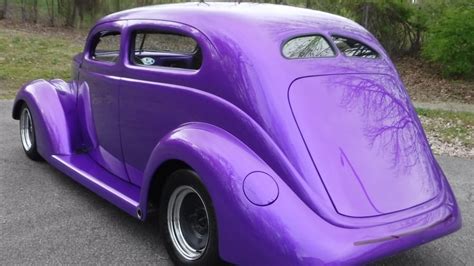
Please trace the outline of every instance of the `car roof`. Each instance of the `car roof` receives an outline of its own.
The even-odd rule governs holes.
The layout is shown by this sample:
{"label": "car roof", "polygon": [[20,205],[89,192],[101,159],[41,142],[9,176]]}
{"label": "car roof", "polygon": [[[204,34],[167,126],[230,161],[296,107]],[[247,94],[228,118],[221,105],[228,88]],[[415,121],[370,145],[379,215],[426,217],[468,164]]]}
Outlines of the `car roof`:
{"label": "car roof", "polygon": [[[333,71],[331,67],[314,67],[318,64],[333,64],[335,68],[340,68],[339,63],[345,59],[341,56],[328,58],[331,62],[324,60],[297,60],[299,64],[292,64],[293,60],[287,60],[282,55],[282,47],[286,41],[297,36],[320,34],[324,36],[336,52],[335,44],[330,40],[332,34],[356,39],[368,45],[385,57],[385,53],[376,39],[365,29],[353,21],[343,17],[315,10],[282,5],[251,3],[220,3],[216,2],[204,3],[186,3],[159,5],[142,7],[123,11],[109,15],[100,20],[97,24],[109,22],[132,20],[159,20],[184,24],[190,26],[203,34],[221,56],[220,62],[228,72],[244,66],[236,66],[232,58],[239,58],[238,63],[256,68],[248,73],[264,73],[269,69],[275,70],[274,65],[278,63],[282,70],[294,76],[303,75],[304,73],[313,74]],[[352,61],[346,64],[352,65]]]}
{"label": "car roof", "polygon": [[221,2],[192,2],[188,3],[169,4],[140,7],[111,14],[101,19],[98,23],[110,22],[120,20],[163,20],[177,22],[192,26],[207,35],[210,33],[223,33],[231,31],[264,32],[272,31],[274,35],[284,35],[293,29],[302,28],[316,32],[336,32],[342,29],[354,31],[365,32],[363,28],[355,22],[343,17],[319,11],[282,5],[253,3]]}

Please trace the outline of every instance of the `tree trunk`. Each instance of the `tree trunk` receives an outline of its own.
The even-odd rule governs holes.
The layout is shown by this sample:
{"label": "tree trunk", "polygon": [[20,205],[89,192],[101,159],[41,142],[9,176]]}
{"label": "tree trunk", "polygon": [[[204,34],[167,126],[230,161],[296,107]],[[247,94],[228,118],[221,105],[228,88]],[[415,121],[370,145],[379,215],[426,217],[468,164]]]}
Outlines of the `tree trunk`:
{"label": "tree trunk", "polygon": [[[66,23],[65,23],[67,27],[74,27],[74,25],[76,18],[76,5],[75,1],[69,4],[73,6],[67,6],[68,10],[67,14],[68,13],[69,14],[66,18]],[[71,9],[72,7],[72,11]]]}
{"label": "tree trunk", "polygon": [[369,4],[367,3],[364,4],[363,16],[364,22],[363,21],[363,26],[367,29],[368,29],[368,25],[369,11]]}
{"label": "tree trunk", "polygon": [[21,10],[22,22],[26,22],[27,18],[26,15],[25,4],[26,6],[25,0],[21,0]]}
{"label": "tree trunk", "polygon": [[49,17],[49,25],[52,27],[54,27],[55,23],[55,19],[54,4],[54,0],[46,0],[46,4]]}
{"label": "tree trunk", "polygon": [[0,10],[0,20],[4,19],[6,17],[8,6],[8,2],[9,1],[5,0],[3,2],[2,8]]}
{"label": "tree trunk", "polygon": [[33,0],[32,15],[31,21],[36,24],[38,19],[38,2],[37,0]]}

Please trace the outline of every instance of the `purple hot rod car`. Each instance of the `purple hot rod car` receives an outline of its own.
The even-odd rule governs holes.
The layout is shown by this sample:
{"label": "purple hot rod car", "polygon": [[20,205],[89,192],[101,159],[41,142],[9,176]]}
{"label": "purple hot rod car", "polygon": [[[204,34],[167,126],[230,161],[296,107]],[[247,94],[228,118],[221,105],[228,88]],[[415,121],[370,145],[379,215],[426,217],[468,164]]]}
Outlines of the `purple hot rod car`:
{"label": "purple hot rod car", "polygon": [[395,68],[377,40],[361,26],[343,17],[299,8],[261,4],[213,3],[190,3],[140,8],[112,14],[100,20],[91,30],[83,52],[74,58],[72,82],[37,80],[26,85],[18,92],[13,109],[13,118],[20,120],[21,141],[26,154],[35,161],[41,158],[136,218],[143,220],[155,210],[170,257],[178,264],[211,265],[223,262],[246,265],[274,265],[357,264],[375,260],[427,242],[458,230],[461,226],[460,213],[448,182],[431,151],[418,118]]}

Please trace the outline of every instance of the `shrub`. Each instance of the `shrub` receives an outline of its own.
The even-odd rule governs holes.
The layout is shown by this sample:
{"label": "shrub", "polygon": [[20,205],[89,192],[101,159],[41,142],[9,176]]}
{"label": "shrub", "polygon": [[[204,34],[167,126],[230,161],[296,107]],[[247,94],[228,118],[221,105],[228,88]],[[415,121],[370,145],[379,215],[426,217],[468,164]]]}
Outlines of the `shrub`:
{"label": "shrub", "polygon": [[474,8],[468,6],[464,8],[459,7],[455,8],[448,8],[437,21],[434,22],[433,25],[428,25],[428,32],[423,47],[422,53],[427,59],[440,65],[444,76],[451,77],[472,77],[474,69]]}

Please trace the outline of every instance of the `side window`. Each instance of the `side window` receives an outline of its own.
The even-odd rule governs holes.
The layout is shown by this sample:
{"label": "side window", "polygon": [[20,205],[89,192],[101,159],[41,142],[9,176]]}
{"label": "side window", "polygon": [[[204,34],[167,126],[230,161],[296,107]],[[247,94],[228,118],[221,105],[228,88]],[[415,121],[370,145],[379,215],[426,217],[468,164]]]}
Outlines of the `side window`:
{"label": "side window", "polygon": [[131,62],[136,65],[146,67],[163,67],[187,69],[191,69],[195,70],[200,68],[202,64],[202,56],[201,49],[193,38],[179,34],[160,32],[142,32],[138,31],[133,34],[131,57]]}
{"label": "side window", "polygon": [[301,36],[293,38],[286,42],[283,47],[282,52],[285,57],[289,59],[314,58],[321,57],[330,57],[335,55],[335,54],[331,47],[324,37],[317,35],[310,35],[306,36]]}
{"label": "side window", "polygon": [[107,31],[99,33],[99,34],[94,41],[92,48],[91,54],[93,60],[105,62],[117,62],[119,57],[120,49],[120,33],[118,32]]}
{"label": "side window", "polygon": [[368,46],[356,40],[345,37],[337,36],[332,36],[334,42],[341,53],[349,57],[377,58],[378,57],[378,53]]}

